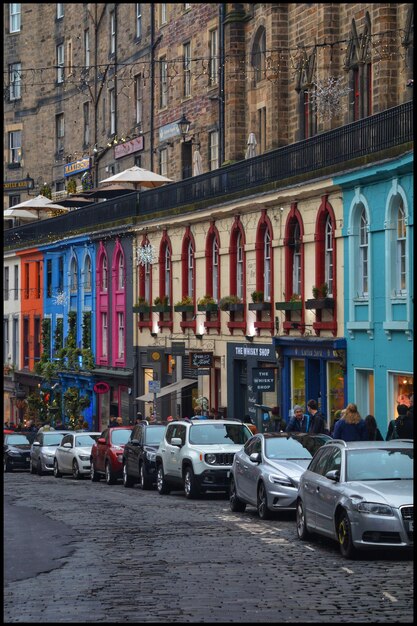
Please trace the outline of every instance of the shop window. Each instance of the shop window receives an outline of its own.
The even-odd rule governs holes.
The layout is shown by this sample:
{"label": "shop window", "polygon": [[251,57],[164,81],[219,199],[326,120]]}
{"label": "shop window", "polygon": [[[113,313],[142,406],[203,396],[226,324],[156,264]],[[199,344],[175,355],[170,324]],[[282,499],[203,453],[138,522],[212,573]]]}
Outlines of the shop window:
{"label": "shop window", "polygon": [[364,370],[356,369],[356,402],[359,412],[363,417],[369,414],[375,415],[375,403],[374,380],[374,370]]}
{"label": "shop window", "polygon": [[305,390],[305,360],[291,359],[291,400],[290,417],[292,417],[292,407],[297,404],[304,408],[306,403]]}

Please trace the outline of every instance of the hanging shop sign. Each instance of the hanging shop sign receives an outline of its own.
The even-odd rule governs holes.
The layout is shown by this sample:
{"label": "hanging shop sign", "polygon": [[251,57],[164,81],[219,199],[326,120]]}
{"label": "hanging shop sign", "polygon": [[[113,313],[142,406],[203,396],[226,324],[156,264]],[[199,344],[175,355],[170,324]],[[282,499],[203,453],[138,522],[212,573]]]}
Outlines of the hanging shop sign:
{"label": "hanging shop sign", "polygon": [[97,382],[94,386],[93,388],[94,392],[98,394],[102,394],[107,393],[110,389],[109,384],[105,382]]}
{"label": "hanging shop sign", "polygon": [[212,367],[212,352],[190,352],[190,367],[199,367],[203,368]]}
{"label": "hanging shop sign", "polygon": [[69,163],[64,166],[64,176],[67,177],[84,171],[90,169],[91,165],[91,161],[89,157],[81,159],[74,162]]}
{"label": "hanging shop sign", "polygon": [[[7,192],[12,192],[20,190],[27,190],[33,188],[33,180],[34,179],[30,178],[23,179],[14,181],[5,181],[3,184],[3,190]],[[9,207],[12,208],[14,207]]]}
{"label": "hanging shop sign", "polygon": [[268,391],[275,391],[275,372],[276,368],[252,368],[253,391],[259,391],[263,392]]}

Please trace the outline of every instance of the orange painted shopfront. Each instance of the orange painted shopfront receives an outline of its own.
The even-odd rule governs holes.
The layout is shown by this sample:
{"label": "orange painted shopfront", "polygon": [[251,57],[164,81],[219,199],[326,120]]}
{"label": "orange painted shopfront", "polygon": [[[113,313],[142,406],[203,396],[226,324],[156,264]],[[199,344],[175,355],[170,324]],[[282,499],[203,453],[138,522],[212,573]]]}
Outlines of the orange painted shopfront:
{"label": "orange painted shopfront", "polygon": [[35,362],[39,360],[41,353],[41,327],[43,312],[43,255],[35,248],[20,253],[21,261],[21,275],[20,279],[21,291],[21,330],[20,334],[21,346],[21,369],[33,370]]}

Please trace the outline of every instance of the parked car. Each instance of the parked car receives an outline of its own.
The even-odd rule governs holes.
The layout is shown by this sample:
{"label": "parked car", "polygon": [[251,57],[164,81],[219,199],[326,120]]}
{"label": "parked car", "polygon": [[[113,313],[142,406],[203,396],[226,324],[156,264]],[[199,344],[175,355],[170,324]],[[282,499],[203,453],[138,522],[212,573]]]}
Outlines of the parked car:
{"label": "parked car", "polygon": [[229,486],[229,474],[235,453],[239,451],[252,435],[248,427],[239,420],[193,420],[185,419],[172,422],[167,426],[156,455],[157,477],[157,489],[160,494],[167,494],[174,488],[183,488],[187,498],[196,498],[205,490],[227,491]]}
{"label": "parked car", "polygon": [[251,438],[235,456],[230,474],[230,507],[233,512],[244,512],[247,504],[256,506],[260,519],[267,519],[271,517],[274,511],[295,509],[298,485],[300,477],[307,467],[317,449],[332,438],[327,435],[312,435],[304,433],[259,433]]}
{"label": "parked car", "polygon": [[33,474],[37,473],[40,477],[45,473],[52,473],[54,469],[54,464],[55,452],[63,437],[67,431],[55,430],[57,431],[49,431],[37,432],[33,441],[30,453],[30,472]]}
{"label": "parked car", "polygon": [[166,423],[149,423],[145,420],[134,426],[129,439],[124,448],[123,457],[123,485],[130,488],[138,481],[142,490],[151,489],[156,480],[156,452],[165,432]]}
{"label": "parked car", "polygon": [[378,441],[345,442],[341,440],[330,441],[318,451],[300,480],[296,511],[298,538],[305,540],[314,532],[338,541],[342,557],[353,558],[357,549],[373,548],[386,549],[390,547],[407,548],[413,546],[413,440]]}
{"label": "parked car", "polygon": [[123,453],[124,447],[128,440],[133,427],[131,426],[124,426],[120,427],[114,427],[106,428],[91,448],[90,461],[90,479],[95,482],[99,480],[104,476],[107,484],[114,484],[117,480],[122,478],[123,464]]}
{"label": "parked car", "polygon": [[10,472],[14,469],[25,469],[29,470],[30,462],[30,451],[31,445],[36,433],[28,432],[24,433],[4,434],[4,472]]}
{"label": "parked car", "polygon": [[89,474],[91,469],[90,464],[91,448],[101,434],[100,432],[86,432],[84,431],[76,432],[65,433],[60,444],[56,450],[53,469],[55,478],[61,478],[63,474],[72,474],[75,479],[80,479]]}

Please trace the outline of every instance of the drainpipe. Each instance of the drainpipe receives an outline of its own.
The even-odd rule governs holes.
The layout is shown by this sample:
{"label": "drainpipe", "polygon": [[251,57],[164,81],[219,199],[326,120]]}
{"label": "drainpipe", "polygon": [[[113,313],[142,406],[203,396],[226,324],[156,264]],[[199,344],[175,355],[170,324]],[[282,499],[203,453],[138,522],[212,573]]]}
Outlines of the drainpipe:
{"label": "drainpipe", "polygon": [[222,165],[225,159],[225,138],[224,136],[225,120],[224,83],[225,85],[224,56],[224,29],[225,9],[226,5],[223,3],[219,3],[219,58],[220,70],[219,83],[219,95],[218,99],[219,103],[219,164]]}
{"label": "drainpipe", "polygon": [[154,92],[155,62],[154,58],[155,40],[155,4],[151,3],[150,8],[151,6],[151,42],[151,53],[150,76],[150,140],[149,144],[150,148],[150,170],[153,171],[154,151]]}

